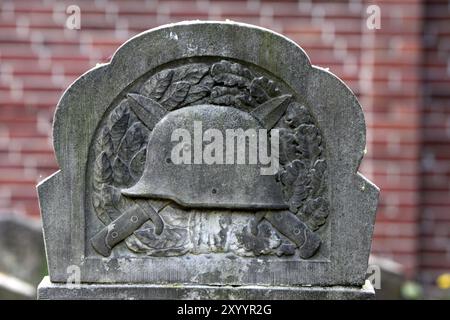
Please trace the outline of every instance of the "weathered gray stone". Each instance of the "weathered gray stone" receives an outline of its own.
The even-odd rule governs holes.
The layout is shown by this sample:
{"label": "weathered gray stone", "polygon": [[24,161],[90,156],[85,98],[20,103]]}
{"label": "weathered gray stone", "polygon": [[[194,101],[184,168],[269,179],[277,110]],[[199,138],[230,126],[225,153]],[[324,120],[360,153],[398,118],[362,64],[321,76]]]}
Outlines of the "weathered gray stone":
{"label": "weathered gray stone", "polygon": [[[182,297],[192,291],[205,298],[217,293],[231,298],[236,292],[243,297],[264,297],[263,288],[275,292],[274,297],[310,298],[319,297],[341,298],[358,296],[338,293],[336,286],[349,286],[348,292],[357,292],[364,285],[379,189],[357,172],[365,147],[365,124],[362,110],[353,93],[333,74],[311,64],[303,50],[291,41],[266,29],[233,22],[197,22],[168,25],[140,34],[119,48],[111,62],[93,69],[74,82],[60,100],[55,116],[53,137],[56,156],[61,169],[38,186],[45,236],[51,284],[42,284],[40,296],[54,298],[57,291],[65,298],[83,297],[90,290],[103,290],[112,299],[121,283],[131,286],[128,294],[138,297]],[[170,135],[180,126],[195,138],[198,121],[206,129],[214,129],[225,136],[227,129],[279,129],[264,135],[273,148],[278,145],[280,166],[275,175],[257,174],[262,169],[262,164],[216,163],[197,163],[195,158],[208,143],[201,141],[199,153],[195,142],[182,140],[183,153],[192,150],[193,163],[175,164],[171,153],[181,140],[172,140]],[[71,296],[61,283],[74,281],[73,269],[86,290]],[[178,287],[169,294],[161,293],[174,286]],[[216,289],[216,285],[238,289]],[[279,144],[273,139],[279,133]]]}
{"label": "weathered gray stone", "polygon": [[293,300],[370,300],[374,298],[374,290],[369,281],[364,287],[335,286],[329,287],[301,287],[303,286],[290,287],[274,286],[268,287],[253,285],[241,286],[237,287],[233,286],[182,285],[178,286],[172,285],[130,284],[82,284],[78,287],[72,287],[62,284],[50,282],[49,278],[45,277],[39,286],[39,294],[38,298],[42,300],[52,300],[56,299],[65,300],[78,300],[82,299],[97,300],[110,300],[114,299],[127,300],[151,300],[155,299],[168,300],[178,299],[187,300],[196,300],[200,299],[217,300],[280,300],[284,299]]}

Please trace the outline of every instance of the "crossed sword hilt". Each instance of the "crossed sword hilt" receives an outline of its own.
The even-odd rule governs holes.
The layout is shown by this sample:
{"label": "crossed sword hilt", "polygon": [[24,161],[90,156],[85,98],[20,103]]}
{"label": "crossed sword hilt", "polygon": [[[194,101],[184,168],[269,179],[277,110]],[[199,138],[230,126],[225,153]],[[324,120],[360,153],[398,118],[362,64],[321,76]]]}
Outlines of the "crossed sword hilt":
{"label": "crossed sword hilt", "polygon": [[[91,244],[97,252],[106,257],[110,255],[112,248],[132,234],[146,222],[151,220],[154,226],[154,233],[159,236],[163,231],[164,227],[164,223],[159,213],[170,204],[170,201],[159,201],[144,199],[131,200],[135,203],[115,220],[101,230],[91,238]],[[313,232],[295,215],[289,211],[285,210],[279,210],[277,211],[257,212],[254,219],[251,222],[250,230],[255,237],[258,233],[258,226],[264,218],[271,223],[274,227],[278,231],[293,242],[298,248],[300,257],[305,258],[309,258],[316,252],[320,245],[321,241],[319,237]]]}

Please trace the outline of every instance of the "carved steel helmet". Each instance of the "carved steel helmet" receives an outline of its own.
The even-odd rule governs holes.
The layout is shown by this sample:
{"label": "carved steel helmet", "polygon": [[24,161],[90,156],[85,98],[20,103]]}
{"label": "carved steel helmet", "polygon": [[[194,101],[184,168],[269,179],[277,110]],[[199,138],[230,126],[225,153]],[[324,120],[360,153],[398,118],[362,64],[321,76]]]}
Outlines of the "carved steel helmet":
{"label": "carved steel helmet", "polygon": [[[176,141],[172,141],[172,133],[177,129],[185,129],[190,135],[191,140],[186,141],[183,136],[183,148],[186,153],[190,150],[194,159],[194,135],[198,135],[198,126],[201,122],[201,136],[207,129],[215,129],[221,132],[224,146],[226,142],[226,129],[255,129],[257,134],[259,129],[271,129],[283,114],[290,96],[281,96],[270,100],[249,113],[230,107],[207,105],[198,105],[179,109],[168,113],[163,107],[153,100],[142,96],[131,94],[136,103],[132,108],[140,119],[152,130],[148,144],[145,169],[141,178],[135,185],[130,188],[121,190],[124,196],[139,198],[170,199],[185,207],[209,208],[252,209],[258,208],[273,209],[284,209],[288,208],[282,196],[282,191],[276,180],[275,175],[261,175],[261,166],[258,160],[256,164],[237,164],[234,160],[232,164],[207,164],[203,162],[197,164],[193,161],[189,164],[175,164],[172,160],[172,149],[181,143],[177,135]],[[223,160],[227,155],[224,147],[223,152]],[[198,152],[203,153],[203,148]]]}

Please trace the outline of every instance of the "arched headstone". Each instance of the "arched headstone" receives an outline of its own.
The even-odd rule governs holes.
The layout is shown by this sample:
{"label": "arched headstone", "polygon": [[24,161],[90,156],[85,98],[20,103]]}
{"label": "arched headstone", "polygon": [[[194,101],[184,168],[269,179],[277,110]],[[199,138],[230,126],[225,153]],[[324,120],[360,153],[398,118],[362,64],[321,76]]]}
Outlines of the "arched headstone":
{"label": "arched headstone", "polygon": [[38,298],[284,298],[301,299],[324,298],[371,298],[374,291],[364,286],[378,196],[378,188],[357,172],[365,147],[365,124],[362,110],[355,96],[343,82],[327,70],[312,66],[306,53],[289,39],[265,29],[235,22],[196,22],[173,24],[150,30],[132,38],[118,49],[110,63],[96,67],[79,78],[66,90],[57,107],[54,123],[54,147],[60,170],[38,186],[50,275],[40,285]]}

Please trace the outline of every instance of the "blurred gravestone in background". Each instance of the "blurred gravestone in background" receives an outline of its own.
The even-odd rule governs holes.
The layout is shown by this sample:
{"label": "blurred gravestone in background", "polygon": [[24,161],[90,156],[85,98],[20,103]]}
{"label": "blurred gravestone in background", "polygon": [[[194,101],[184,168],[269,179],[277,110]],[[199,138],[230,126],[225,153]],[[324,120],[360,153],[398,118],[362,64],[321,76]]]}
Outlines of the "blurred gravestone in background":
{"label": "blurred gravestone in background", "polygon": [[408,298],[401,294],[402,288],[405,284],[405,279],[404,272],[401,265],[389,259],[382,258],[371,255],[369,259],[369,269],[373,266],[377,268],[376,270],[371,270],[378,272],[377,279],[374,279],[376,292],[376,298],[379,300],[395,300]]}
{"label": "blurred gravestone in background", "polygon": [[327,70],[312,65],[304,51],[288,39],[267,29],[235,22],[213,22],[187,21],[150,30],[130,39],[115,54],[111,62],[94,68],[74,82],[62,97],[56,111],[53,129],[55,153],[61,168],[38,186],[50,275],[42,281],[38,289],[39,299],[215,299],[369,299],[374,297],[373,287],[365,281],[379,191],[377,187],[357,171],[365,149],[365,123],[362,109],[355,96],[343,82]]}
{"label": "blurred gravestone in background", "polygon": [[34,299],[36,295],[35,287],[40,281],[43,275],[47,274],[44,245],[42,234],[41,224],[34,219],[19,217],[15,215],[5,215],[0,217],[0,299]]}

